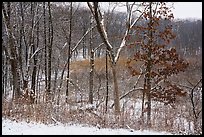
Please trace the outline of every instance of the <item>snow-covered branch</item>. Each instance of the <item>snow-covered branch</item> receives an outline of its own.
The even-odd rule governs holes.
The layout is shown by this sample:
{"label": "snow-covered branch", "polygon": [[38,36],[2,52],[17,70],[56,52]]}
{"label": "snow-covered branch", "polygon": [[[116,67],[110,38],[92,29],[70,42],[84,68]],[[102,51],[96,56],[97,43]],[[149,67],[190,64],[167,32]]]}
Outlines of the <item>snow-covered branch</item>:
{"label": "snow-covered branch", "polygon": [[30,59],[31,59],[41,50],[45,48],[43,47],[44,48],[39,48],[39,46],[31,56]]}
{"label": "snow-covered branch", "polygon": [[104,21],[103,16],[99,9],[98,8],[98,3],[96,2],[94,2],[94,6],[90,7],[91,8],[91,12],[92,11],[96,21],[98,30],[100,35],[101,35],[101,37],[103,40],[105,45],[107,46],[108,50],[110,50],[110,52],[113,48],[108,39],[107,33],[104,25]]}
{"label": "snow-covered branch", "polygon": [[95,25],[93,26],[86,31],[85,33],[77,43],[73,49],[71,50],[71,54],[75,51],[78,46],[89,32],[97,26]]}
{"label": "snow-covered branch", "polygon": [[132,21],[133,7],[133,6],[135,3],[132,4],[130,8],[127,2],[127,10],[128,14],[127,23],[127,29],[124,35],[119,48],[117,51],[115,58],[114,59],[116,63],[118,59],[121,51],[122,49],[126,44],[126,37],[128,36],[129,32],[133,26],[137,23],[143,14],[143,11],[138,18],[133,21],[133,23],[131,23]]}

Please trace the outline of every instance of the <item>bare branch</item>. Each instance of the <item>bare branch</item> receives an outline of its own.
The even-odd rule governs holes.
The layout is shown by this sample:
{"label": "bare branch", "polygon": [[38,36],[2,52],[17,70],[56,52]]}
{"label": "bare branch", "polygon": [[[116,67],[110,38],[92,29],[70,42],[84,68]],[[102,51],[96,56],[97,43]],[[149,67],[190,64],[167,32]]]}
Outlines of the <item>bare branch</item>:
{"label": "bare branch", "polygon": [[[194,117],[197,119],[199,115],[200,111],[199,113],[196,113],[195,107],[195,103],[193,97],[194,97],[193,94],[194,90],[202,80],[202,77],[195,85],[192,89],[191,92],[191,94],[189,94],[191,101],[192,104]],[[190,84],[190,81],[189,82]]]}
{"label": "bare branch", "polygon": [[95,18],[97,25],[98,30],[100,35],[101,35],[102,40],[103,38],[104,43],[107,47],[109,51],[111,51],[113,47],[111,45],[108,39],[106,30],[104,24],[104,20],[102,15],[100,11],[99,9],[98,11],[98,3],[96,2],[94,2],[94,7],[92,7],[94,12],[94,14],[93,14]]}
{"label": "bare branch", "polygon": [[43,47],[44,48],[39,48],[39,46],[31,56],[30,59],[31,59],[41,50],[45,48]]}
{"label": "bare branch", "polygon": [[[71,55],[73,53],[82,41],[86,36],[87,35],[88,35],[90,31],[96,27],[96,25],[93,26],[86,31],[85,33],[76,44],[74,48],[71,50]],[[62,29],[66,38],[67,40],[68,38],[68,37],[64,28],[63,26]],[[66,42],[63,47],[62,49],[63,49],[67,46],[67,42]]]}
{"label": "bare branch", "polygon": [[[144,90],[144,88],[142,87],[138,87],[140,88],[134,88],[129,91],[123,95],[119,98],[121,100],[122,99],[131,93],[138,90]],[[114,105],[114,102],[111,106],[111,109]]]}
{"label": "bare branch", "polygon": [[95,16],[93,5],[91,5],[91,2],[87,2],[87,4],[93,15]]}
{"label": "bare branch", "polygon": [[94,52],[103,45],[105,44],[103,43],[102,42],[99,46],[94,49]]}
{"label": "bare branch", "polygon": [[93,27],[89,28],[86,32],[77,43],[73,49],[71,50],[71,54],[75,51],[78,46],[89,32],[97,26],[95,24]]}

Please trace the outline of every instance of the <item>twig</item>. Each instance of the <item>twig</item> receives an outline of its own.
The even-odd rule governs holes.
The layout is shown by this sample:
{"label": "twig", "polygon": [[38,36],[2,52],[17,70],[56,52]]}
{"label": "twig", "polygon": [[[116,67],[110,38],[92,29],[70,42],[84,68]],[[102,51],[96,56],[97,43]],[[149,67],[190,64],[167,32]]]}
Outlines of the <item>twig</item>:
{"label": "twig", "polygon": [[[131,89],[131,90],[120,97],[119,100],[123,99],[125,97],[129,94],[133,92],[134,91],[139,90],[143,90],[145,88],[140,87],[139,88],[135,88]],[[111,106],[111,109],[114,105],[114,102]]]}
{"label": "twig", "polygon": [[133,130],[135,129],[131,129],[127,124],[126,126],[130,131],[131,132],[135,131]]}
{"label": "twig", "polygon": [[53,117],[50,118],[56,123],[54,124],[58,124],[57,125],[61,122],[59,122]]}

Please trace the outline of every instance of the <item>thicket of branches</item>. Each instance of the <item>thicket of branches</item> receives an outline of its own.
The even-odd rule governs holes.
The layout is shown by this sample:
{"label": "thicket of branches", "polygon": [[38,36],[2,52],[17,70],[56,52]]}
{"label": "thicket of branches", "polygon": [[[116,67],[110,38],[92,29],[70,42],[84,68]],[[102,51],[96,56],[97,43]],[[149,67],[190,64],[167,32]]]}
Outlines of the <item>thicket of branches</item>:
{"label": "thicket of branches", "polygon": [[110,8],[104,13],[99,2],[90,2],[86,3],[88,8],[81,7],[79,3],[72,2],[66,3],[38,2],[2,2],[2,116],[17,120],[35,121],[47,123],[61,123],[73,122],[86,123],[96,125],[100,127],[110,127],[114,128],[118,127],[138,129],[142,129],[151,128],[155,130],[163,130],[178,134],[202,134],[202,31],[202,20],[193,21],[187,20],[174,20],[169,8],[163,3],[153,2],[135,3],[137,2],[124,3],[128,12],[116,12],[114,9],[122,3],[109,3]]}

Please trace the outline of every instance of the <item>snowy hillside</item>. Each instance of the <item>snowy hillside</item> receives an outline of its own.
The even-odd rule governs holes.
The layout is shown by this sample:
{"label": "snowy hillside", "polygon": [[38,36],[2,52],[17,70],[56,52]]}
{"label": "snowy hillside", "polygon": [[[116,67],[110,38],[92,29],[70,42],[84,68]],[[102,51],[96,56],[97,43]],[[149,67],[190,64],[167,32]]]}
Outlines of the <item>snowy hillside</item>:
{"label": "snowy hillside", "polygon": [[163,132],[147,131],[148,130],[140,131],[134,131],[127,129],[107,129],[109,128],[104,129],[100,129],[96,127],[91,127],[80,125],[72,124],[68,124],[64,126],[63,124],[53,125],[47,125],[36,123],[31,123],[21,122],[17,123],[17,122],[2,118],[2,135],[170,135],[170,133]]}

